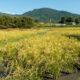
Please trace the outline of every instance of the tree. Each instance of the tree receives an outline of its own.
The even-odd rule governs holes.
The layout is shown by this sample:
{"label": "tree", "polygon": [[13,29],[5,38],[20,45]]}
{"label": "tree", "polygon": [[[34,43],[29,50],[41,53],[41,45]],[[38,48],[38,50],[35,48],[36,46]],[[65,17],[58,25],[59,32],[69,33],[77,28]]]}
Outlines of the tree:
{"label": "tree", "polygon": [[34,20],[35,23],[39,23],[39,20],[37,19]]}
{"label": "tree", "polygon": [[62,24],[66,23],[66,17],[61,17],[61,23],[64,23]]}
{"label": "tree", "polygon": [[78,24],[80,23],[80,19],[79,18],[75,18],[75,23]]}
{"label": "tree", "polygon": [[1,27],[12,28],[28,28],[33,27],[33,25],[34,23],[32,18],[31,17],[27,17],[19,16],[14,17],[6,15],[2,16],[0,16],[0,25]]}
{"label": "tree", "polygon": [[67,22],[69,23],[74,22],[74,18],[75,17],[71,16],[67,18],[66,21]]}

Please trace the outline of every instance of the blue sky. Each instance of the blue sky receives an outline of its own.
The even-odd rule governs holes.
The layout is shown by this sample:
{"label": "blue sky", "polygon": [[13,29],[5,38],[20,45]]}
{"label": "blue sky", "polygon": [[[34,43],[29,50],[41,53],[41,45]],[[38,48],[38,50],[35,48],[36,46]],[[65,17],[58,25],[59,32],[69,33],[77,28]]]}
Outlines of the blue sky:
{"label": "blue sky", "polygon": [[59,10],[63,10],[66,11],[80,14],[80,0],[0,0],[0,12],[13,13],[14,15],[14,13],[18,14],[22,14],[23,13],[37,8],[41,8],[46,7],[55,9]]}

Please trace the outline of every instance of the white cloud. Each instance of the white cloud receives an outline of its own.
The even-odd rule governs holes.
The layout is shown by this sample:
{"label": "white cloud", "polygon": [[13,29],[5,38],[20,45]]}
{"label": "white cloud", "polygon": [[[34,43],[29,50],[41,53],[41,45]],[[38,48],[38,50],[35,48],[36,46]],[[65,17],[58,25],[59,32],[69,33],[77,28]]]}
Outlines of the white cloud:
{"label": "white cloud", "polygon": [[21,14],[19,13],[11,12],[5,11],[7,12],[3,12],[5,13],[14,15],[15,14]]}

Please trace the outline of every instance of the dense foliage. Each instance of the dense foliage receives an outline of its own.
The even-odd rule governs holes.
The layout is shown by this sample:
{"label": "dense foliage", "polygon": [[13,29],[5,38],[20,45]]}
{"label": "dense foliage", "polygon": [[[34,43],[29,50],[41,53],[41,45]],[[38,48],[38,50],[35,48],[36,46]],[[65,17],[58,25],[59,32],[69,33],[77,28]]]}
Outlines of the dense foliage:
{"label": "dense foliage", "polygon": [[43,8],[39,9],[35,9],[35,10],[24,13],[23,16],[30,16],[34,18],[35,19],[37,19],[41,21],[42,22],[51,22],[49,21],[54,22],[55,22],[60,20],[62,16],[69,17],[69,16],[80,17],[80,15],[74,14],[64,11],[59,11],[54,9],[46,8]]}
{"label": "dense foliage", "polygon": [[61,17],[61,21],[60,19],[59,23],[66,24],[70,24],[74,22],[76,24],[80,24],[80,18],[79,17],[75,17],[71,16],[69,17]]}
{"label": "dense foliage", "polygon": [[18,16],[20,17],[15,17],[4,15],[2,16],[0,16],[0,28],[28,28],[32,27],[33,23],[33,19],[29,17],[24,17]]}
{"label": "dense foliage", "polygon": [[[61,71],[67,73],[72,73],[75,68],[76,68],[80,69],[80,28],[50,28],[52,29],[46,28],[48,29],[38,29],[18,30],[5,30],[1,31],[0,29],[0,80],[47,80],[47,78],[49,79],[56,80],[60,74]],[[13,34],[17,33],[16,34],[16,35]]]}

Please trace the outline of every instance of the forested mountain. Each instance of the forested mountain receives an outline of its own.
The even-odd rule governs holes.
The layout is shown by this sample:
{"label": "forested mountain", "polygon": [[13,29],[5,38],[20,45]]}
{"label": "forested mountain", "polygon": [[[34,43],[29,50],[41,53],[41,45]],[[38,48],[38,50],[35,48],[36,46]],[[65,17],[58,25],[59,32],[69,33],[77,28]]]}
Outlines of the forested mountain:
{"label": "forested mountain", "polygon": [[48,8],[42,8],[38,9],[35,9],[31,11],[27,12],[21,15],[24,16],[29,16],[35,18],[33,19],[38,19],[42,22],[56,21],[59,21],[60,20],[62,16],[68,17],[71,16],[76,17],[80,17],[80,15],[71,13],[70,12],[62,11],[57,10]]}
{"label": "forested mountain", "polygon": [[19,13],[19,15],[17,14],[16,14],[12,15],[14,14],[2,13],[0,11],[0,15],[4,15],[17,16],[29,16],[33,18],[42,22],[51,22],[49,21],[55,22],[60,20],[62,16],[63,18],[63,16],[66,17],[72,16],[75,17],[80,17],[80,15],[78,14],[71,13],[66,11],[61,11],[49,8],[42,8],[38,9],[35,9],[31,11],[26,12],[20,15]]}

